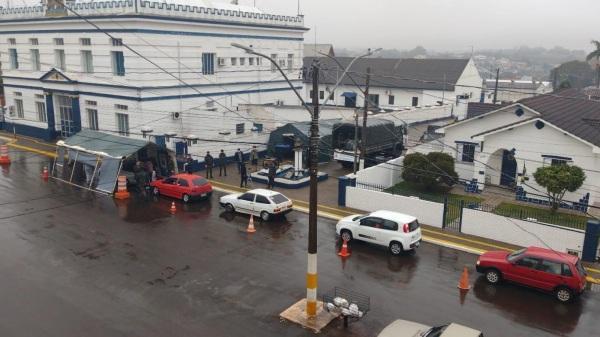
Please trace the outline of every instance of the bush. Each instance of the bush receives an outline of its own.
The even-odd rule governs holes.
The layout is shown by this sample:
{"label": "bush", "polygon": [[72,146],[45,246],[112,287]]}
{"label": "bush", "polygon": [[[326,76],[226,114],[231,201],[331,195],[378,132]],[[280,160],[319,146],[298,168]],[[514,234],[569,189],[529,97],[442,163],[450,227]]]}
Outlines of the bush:
{"label": "bush", "polygon": [[458,175],[455,171],[454,166],[454,159],[448,154],[440,152],[431,152],[426,155],[419,153],[415,153],[406,155],[403,162],[403,167],[402,178],[406,181],[422,185],[425,189],[430,190],[437,188],[442,184],[452,186],[458,182]]}

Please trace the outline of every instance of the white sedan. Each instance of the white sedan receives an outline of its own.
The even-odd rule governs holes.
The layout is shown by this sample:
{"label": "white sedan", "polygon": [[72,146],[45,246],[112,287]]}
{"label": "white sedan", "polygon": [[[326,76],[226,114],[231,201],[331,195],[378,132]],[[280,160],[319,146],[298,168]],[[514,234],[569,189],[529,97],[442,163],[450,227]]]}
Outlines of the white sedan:
{"label": "white sedan", "polygon": [[382,330],[377,337],[409,337],[418,336],[441,337],[483,337],[482,332],[475,330],[471,328],[454,323],[435,327],[428,326],[418,323],[399,319],[393,322]]}
{"label": "white sedan", "polygon": [[249,214],[260,216],[261,219],[265,221],[269,220],[273,215],[283,215],[292,211],[293,204],[291,200],[286,197],[282,194],[277,192],[265,189],[255,189],[244,193],[229,194],[220,198],[220,205],[224,207],[227,211],[232,212],[236,211],[240,213]]}
{"label": "white sedan", "polygon": [[366,215],[354,215],[343,218],[336,224],[336,233],[345,241],[349,241],[355,239],[387,247],[393,255],[397,255],[407,250],[413,250],[419,246],[421,241],[421,229],[418,221],[416,217],[396,212],[380,210]]}

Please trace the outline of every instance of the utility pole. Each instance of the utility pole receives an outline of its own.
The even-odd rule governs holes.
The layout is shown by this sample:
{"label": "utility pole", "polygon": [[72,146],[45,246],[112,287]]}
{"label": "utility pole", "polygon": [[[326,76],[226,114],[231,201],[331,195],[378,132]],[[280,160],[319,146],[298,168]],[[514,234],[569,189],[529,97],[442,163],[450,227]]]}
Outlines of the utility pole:
{"label": "utility pole", "polygon": [[309,218],[308,241],[308,261],[306,283],[307,288],[306,307],[306,312],[308,317],[315,317],[317,309],[317,188],[318,180],[317,182],[319,147],[319,88],[319,69],[317,64],[313,64],[313,94],[312,101],[313,109],[311,123],[311,131],[309,149],[309,158],[310,162],[309,166],[310,180],[309,203]]}
{"label": "utility pole", "polygon": [[358,169],[358,111],[356,108],[354,113],[355,123],[354,144],[354,159],[353,172],[355,175]]}
{"label": "utility pole", "polygon": [[361,158],[363,161],[363,169],[366,161],[366,139],[367,119],[369,104],[369,93],[370,77],[371,69],[369,66],[367,69],[366,82],[365,97],[363,117],[363,126],[361,132]]}
{"label": "utility pole", "polygon": [[496,73],[495,86],[493,100],[493,104],[496,104],[497,100],[498,85],[499,75],[499,69],[498,67]]}

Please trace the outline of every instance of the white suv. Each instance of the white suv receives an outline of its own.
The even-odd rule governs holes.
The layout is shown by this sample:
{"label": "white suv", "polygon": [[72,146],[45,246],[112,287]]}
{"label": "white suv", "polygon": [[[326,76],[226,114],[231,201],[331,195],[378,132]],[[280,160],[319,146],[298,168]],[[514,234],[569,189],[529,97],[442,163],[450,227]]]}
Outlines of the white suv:
{"label": "white suv", "polygon": [[220,198],[220,205],[224,207],[227,211],[232,212],[236,211],[240,213],[250,214],[258,216],[265,221],[269,220],[274,215],[283,215],[291,212],[293,206],[292,201],[280,193],[264,189],[255,189],[244,193],[237,193],[224,196]]}
{"label": "white suv", "polygon": [[380,210],[366,215],[354,215],[343,218],[336,224],[336,232],[343,240],[348,241],[355,239],[388,247],[390,251],[393,255],[397,255],[407,250],[412,250],[416,248],[420,245],[421,237],[421,231],[419,223],[415,217],[391,211]]}

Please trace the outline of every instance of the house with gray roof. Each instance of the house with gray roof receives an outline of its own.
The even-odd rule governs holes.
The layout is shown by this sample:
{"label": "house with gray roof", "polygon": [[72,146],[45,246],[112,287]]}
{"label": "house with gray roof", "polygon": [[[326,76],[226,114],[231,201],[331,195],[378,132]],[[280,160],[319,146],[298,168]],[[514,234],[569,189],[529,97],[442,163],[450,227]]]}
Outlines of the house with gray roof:
{"label": "house with gray roof", "polygon": [[[579,166],[585,171],[587,178],[582,187],[573,193],[567,193],[565,199],[578,202],[582,200],[600,204],[600,102],[591,99],[581,91],[573,88],[521,100],[449,125],[437,130],[443,135],[438,149],[454,156],[456,170],[463,182],[476,180],[480,190],[489,185],[497,185],[521,190],[531,194],[544,195],[545,189],[534,182],[533,175],[537,168],[544,166],[567,164]],[[428,147],[422,147],[422,152],[427,151]]]}
{"label": "house with gray roof", "polygon": [[471,59],[410,59],[366,58],[360,59],[353,63],[347,74],[341,79],[340,86],[334,90],[335,84],[353,59],[352,57],[339,57],[335,59],[327,57],[304,57],[303,77],[305,82],[305,96],[307,100],[311,100],[312,94],[312,88],[310,84],[312,80],[311,65],[315,62],[320,63],[320,72],[319,77],[320,89],[318,94],[321,104],[327,100],[327,104],[332,104],[351,107],[362,107],[364,103],[364,93],[367,71],[370,67],[371,74],[369,94],[369,101],[374,111],[378,108],[393,108],[422,107],[436,105],[443,103],[457,105],[457,115],[462,117],[466,116],[466,103],[480,101],[482,79],[476,67]]}
{"label": "house with gray roof", "polygon": [[[510,103],[523,99],[551,92],[552,90],[552,85],[550,82],[542,81],[509,80],[503,79],[498,80],[497,102]],[[496,87],[496,83],[495,79],[485,79],[485,92],[484,103],[493,103],[494,93]]]}

